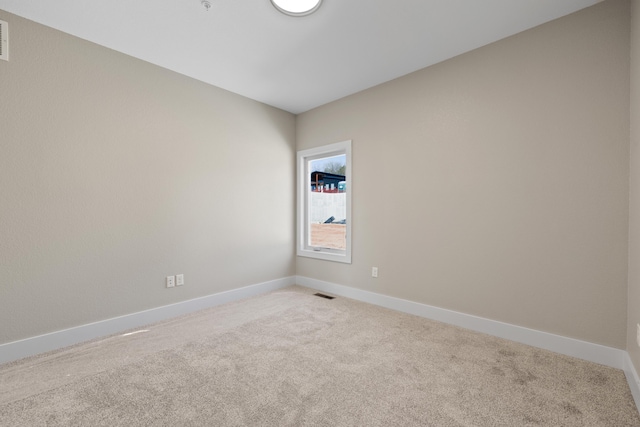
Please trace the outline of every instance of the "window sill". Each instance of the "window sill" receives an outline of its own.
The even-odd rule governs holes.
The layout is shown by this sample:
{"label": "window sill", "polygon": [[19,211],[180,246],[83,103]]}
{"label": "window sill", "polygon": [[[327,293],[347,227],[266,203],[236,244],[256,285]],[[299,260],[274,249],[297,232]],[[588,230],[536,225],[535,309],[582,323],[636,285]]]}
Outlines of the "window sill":
{"label": "window sill", "polygon": [[344,253],[337,253],[320,250],[302,249],[297,249],[297,256],[324,260],[343,263],[351,264],[351,258],[350,254]]}

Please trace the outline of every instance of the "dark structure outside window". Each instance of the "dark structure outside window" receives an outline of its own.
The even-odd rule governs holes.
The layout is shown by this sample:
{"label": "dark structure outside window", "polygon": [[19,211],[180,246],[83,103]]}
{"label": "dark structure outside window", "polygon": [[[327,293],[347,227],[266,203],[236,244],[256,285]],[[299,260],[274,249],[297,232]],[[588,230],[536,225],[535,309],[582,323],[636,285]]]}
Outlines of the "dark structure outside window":
{"label": "dark structure outside window", "polygon": [[331,193],[346,192],[346,176],[324,172],[315,171],[311,173],[311,191],[318,192],[326,192]]}

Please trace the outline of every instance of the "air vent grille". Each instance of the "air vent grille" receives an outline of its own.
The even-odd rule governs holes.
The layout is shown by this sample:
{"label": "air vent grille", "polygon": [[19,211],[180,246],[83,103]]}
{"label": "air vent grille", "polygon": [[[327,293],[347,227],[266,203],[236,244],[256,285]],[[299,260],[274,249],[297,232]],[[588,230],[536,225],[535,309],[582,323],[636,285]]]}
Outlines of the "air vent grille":
{"label": "air vent grille", "polygon": [[9,60],[9,52],[8,48],[9,44],[8,37],[8,23],[4,21],[0,21],[0,59],[7,61]]}

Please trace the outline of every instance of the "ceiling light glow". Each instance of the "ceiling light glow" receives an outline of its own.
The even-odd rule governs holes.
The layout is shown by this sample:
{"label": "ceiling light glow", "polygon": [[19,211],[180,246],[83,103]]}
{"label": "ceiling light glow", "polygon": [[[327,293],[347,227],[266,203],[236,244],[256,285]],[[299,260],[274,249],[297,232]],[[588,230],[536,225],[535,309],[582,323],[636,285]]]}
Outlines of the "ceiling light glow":
{"label": "ceiling light glow", "polygon": [[320,7],[322,0],[271,0],[271,1],[275,8],[281,12],[291,16],[303,16],[308,15],[316,11]]}

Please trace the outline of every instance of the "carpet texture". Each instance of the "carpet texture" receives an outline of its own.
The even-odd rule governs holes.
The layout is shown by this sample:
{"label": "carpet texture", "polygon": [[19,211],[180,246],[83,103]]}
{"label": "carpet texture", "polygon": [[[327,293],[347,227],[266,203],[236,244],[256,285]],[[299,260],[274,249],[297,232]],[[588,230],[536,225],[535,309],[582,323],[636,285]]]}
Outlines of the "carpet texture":
{"label": "carpet texture", "polygon": [[5,426],[617,426],[640,426],[640,418],[622,371],[467,330],[343,298],[329,300],[313,296],[310,289],[295,287],[221,306],[145,327],[146,332],[113,336],[0,366],[0,425]]}

